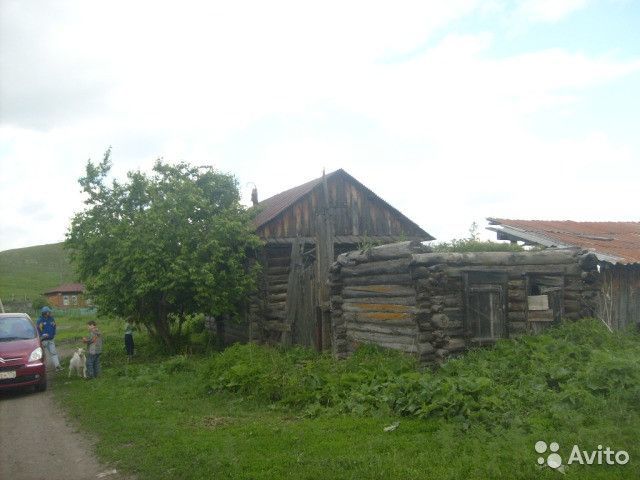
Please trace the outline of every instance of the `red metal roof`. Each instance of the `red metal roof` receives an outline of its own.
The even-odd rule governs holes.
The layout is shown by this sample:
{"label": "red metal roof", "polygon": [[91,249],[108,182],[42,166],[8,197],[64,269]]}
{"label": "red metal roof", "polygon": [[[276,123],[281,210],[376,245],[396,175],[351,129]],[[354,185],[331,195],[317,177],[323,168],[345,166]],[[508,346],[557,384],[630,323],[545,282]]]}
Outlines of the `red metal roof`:
{"label": "red metal roof", "polygon": [[64,293],[84,293],[85,289],[84,285],[80,283],[71,283],[67,284],[63,284],[44,292],[45,295],[49,294]]}
{"label": "red metal roof", "polygon": [[[530,220],[517,220],[494,218],[487,218],[492,225],[500,225],[545,238],[558,245],[573,246],[593,251],[597,253],[619,258],[618,263],[628,264],[633,263],[640,263],[640,222],[586,222],[564,221]],[[514,232],[510,230],[509,235],[514,236]]]}

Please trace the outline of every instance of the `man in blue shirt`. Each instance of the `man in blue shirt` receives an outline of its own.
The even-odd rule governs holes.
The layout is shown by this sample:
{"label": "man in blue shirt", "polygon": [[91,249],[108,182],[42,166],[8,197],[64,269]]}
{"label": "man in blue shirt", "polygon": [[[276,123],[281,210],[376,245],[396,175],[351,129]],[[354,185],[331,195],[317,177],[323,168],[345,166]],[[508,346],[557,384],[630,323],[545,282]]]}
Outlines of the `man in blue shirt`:
{"label": "man in blue shirt", "polygon": [[56,324],[54,319],[51,315],[52,310],[46,306],[41,309],[41,314],[37,321],[38,332],[45,351],[53,363],[56,371],[62,370],[56,349],[54,339],[56,332]]}

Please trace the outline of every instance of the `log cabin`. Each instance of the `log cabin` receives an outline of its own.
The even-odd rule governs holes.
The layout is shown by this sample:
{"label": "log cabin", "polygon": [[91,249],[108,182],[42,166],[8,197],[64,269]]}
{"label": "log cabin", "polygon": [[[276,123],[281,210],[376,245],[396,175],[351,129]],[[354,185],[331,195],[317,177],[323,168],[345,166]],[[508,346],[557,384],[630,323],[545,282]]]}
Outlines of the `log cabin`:
{"label": "log cabin", "polygon": [[493,344],[497,339],[514,337],[526,333],[538,333],[563,319],[576,319],[593,316],[597,310],[599,280],[596,255],[579,249],[561,249],[538,252],[432,253],[429,248],[414,242],[402,242],[341,254],[331,268],[331,292],[332,350],[337,357],[349,356],[360,344],[369,343],[414,355],[424,364],[436,364],[471,347]]}
{"label": "log cabin", "polygon": [[257,293],[251,300],[245,321],[239,323],[225,322],[223,327],[218,326],[218,333],[224,336],[224,343],[251,340],[273,344],[310,346],[319,350],[331,348],[330,297],[328,283],[329,268],[339,254],[365,246],[407,240],[422,242],[435,238],[344,170],[340,169],[259,202],[256,189],[252,194],[255,212],[254,224],[257,234],[265,242],[257,258],[263,268]]}

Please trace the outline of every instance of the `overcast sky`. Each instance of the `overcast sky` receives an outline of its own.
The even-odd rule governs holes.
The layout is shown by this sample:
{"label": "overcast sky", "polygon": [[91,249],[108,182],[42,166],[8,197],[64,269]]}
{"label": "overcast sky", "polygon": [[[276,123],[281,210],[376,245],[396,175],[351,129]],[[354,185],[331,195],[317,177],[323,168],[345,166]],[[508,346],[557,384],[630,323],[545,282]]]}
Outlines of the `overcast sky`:
{"label": "overcast sky", "polygon": [[321,2],[285,1],[48,1],[0,0],[0,250],[62,241],[72,215],[83,207],[78,181],[89,158],[97,162],[111,145],[114,175],[121,178],[132,169],[149,170],[156,159],[211,165],[237,176],[246,203],[254,183],[262,199],[341,167],[440,240],[465,237],[473,221],[484,227],[488,216],[527,219],[638,220],[640,159],[640,2],[633,0],[490,0]]}

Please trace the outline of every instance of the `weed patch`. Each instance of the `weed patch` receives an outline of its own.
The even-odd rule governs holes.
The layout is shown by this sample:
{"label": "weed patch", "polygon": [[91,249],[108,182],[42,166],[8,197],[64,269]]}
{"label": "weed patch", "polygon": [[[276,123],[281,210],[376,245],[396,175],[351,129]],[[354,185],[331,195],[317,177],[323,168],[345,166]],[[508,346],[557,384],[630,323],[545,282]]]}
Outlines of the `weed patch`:
{"label": "weed patch", "polygon": [[254,345],[236,345],[208,360],[203,372],[202,382],[207,392],[231,392],[284,407],[302,409],[306,415],[315,416],[323,414],[369,414],[373,412],[422,418],[436,417],[458,422],[465,428],[478,423],[490,428],[516,426],[528,428],[540,417],[549,416],[557,425],[569,419],[579,420],[605,408],[611,402],[637,410],[640,394],[640,342],[637,334],[611,333],[595,320],[566,324],[543,335],[500,341],[494,348],[474,350],[460,358],[449,361],[436,371],[419,371],[412,359],[369,346],[362,348],[346,361],[337,362],[326,356],[300,349],[286,351]]}

